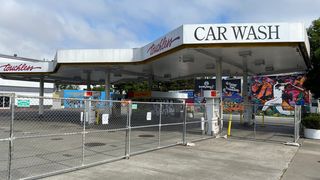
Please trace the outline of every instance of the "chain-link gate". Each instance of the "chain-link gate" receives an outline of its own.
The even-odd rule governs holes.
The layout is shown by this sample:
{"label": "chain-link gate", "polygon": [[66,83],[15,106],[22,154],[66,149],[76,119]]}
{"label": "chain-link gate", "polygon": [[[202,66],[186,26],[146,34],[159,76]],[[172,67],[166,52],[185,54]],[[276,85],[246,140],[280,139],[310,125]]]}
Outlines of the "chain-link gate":
{"label": "chain-link gate", "polygon": [[195,104],[152,102],[107,101],[88,99],[58,98],[18,96],[11,94],[1,94],[9,99],[8,106],[0,110],[0,179],[27,179],[38,178],[116,160],[127,158],[133,155],[152,150],[176,145],[212,137],[206,130],[208,122],[206,115],[205,104],[193,105]]}
{"label": "chain-link gate", "polygon": [[[223,131],[231,137],[234,138],[246,139],[250,139],[262,141],[277,142],[282,143],[293,142],[297,142],[300,136],[299,134],[300,130],[301,122],[301,106],[296,105],[294,108],[287,110],[283,110],[280,104],[277,104],[265,106],[257,104],[247,104],[239,103],[229,108],[230,104],[224,105],[224,117],[225,123]],[[283,114],[279,113],[280,110]]]}

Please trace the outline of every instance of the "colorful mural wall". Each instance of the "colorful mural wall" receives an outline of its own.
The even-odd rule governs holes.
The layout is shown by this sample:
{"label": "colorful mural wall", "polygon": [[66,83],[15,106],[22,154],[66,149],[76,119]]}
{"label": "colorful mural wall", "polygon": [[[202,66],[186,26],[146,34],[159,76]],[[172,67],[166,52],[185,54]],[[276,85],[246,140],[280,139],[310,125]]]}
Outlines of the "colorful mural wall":
{"label": "colorful mural wall", "polygon": [[[250,99],[252,104],[256,104],[255,109],[256,113],[259,113],[263,111],[268,115],[272,115],[276,116],[281,115],[293,115],[295,105],[303,105],[307,107],[310,103],[310,95],[308,91],[303,88],[303,84],[306,79],[305,75],[301,74],[299,75],[266,76],[260,76],[252,77],[251,81],[250,92]],[[241,95],[241,79],[225,79],[221,82],[223,87],[222,93],[224,105],[224,112],[239,112],[244,110],[242,105],[243,99]],[[195,102],[201,103],[202,102],[201,90],[214,89],[215,81],[214,79],[205,80],[196,80],[195,87]]]}
{"label": "colorful mural wall", "polygon": [[310,105],[310,96],[308,91],[303,88],[303,84],[306,79],[304,75],[289,75],[287,76],[258,76],[252,78],[251,89],[251,99],[252,103],[260,105],[257,111],[263,111],[267,113],[267,115],[274,115],[276,114],[281,115],[293,115],[295,105]]}

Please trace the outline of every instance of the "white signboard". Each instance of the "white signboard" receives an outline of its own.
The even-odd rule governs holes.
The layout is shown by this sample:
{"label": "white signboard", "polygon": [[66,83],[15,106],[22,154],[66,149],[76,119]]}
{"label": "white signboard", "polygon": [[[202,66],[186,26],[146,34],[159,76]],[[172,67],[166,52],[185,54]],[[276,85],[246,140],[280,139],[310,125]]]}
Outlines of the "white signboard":
{"label": "white signboard", "polygon": [[30,62],[10,62],[9,58],[7,62],[1,62],[0,65],[0,73],[16,73],[41,72],[53,72],[54,68],[54,63],[52,62],[36,62],[38,63]]}
{"label": "white signboard", "polygon": [[152,116],[152,113],[151,112],[147,112],[146,119],[146,120],[150,121]]}
{"label": "white signboard", "polygon": [[183,44],[206,44],[229,43],[245,43],[278,42],[306,42],[306,29],[302,23],[247,23],[245,24],[190,24],[184,25],[170,32],[164,36],[151,43],[147,45],[142,48],[142,59],[147,59],[156,55],[163,53],[167,51]]}
{"label": "white signboard", "polygon": [[102,114],[102,124],[104,125],[105,124],[109,124],[109,114]]}
{"label": "white signboard", "polygon": [[246,24],[204,24],[184,25],[184,44],[207,43],[227,43],[266,42],[305,42],[305,35],[306,31],[304,25],[301,23],[250,23]]}

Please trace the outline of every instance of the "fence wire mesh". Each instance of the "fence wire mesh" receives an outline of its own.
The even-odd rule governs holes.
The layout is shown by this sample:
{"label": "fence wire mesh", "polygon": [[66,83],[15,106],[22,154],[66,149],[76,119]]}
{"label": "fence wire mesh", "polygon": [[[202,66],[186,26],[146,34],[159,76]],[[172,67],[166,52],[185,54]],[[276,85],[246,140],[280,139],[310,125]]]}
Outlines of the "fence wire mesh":
{"label": "fence wire mesh", "polygon": [[[138,154],[143,152],[213,137],[208,130],[209,123],[216,123],[219,129],[224,128],[222,132],[227,132],[228,118],[232,114],[232,136],[255,138],[260,137],[267,139],[274,138],[274,133],[271,138],[267,134],[261,135],[260,131],[269,132],[267,128],[275,124],[278,128],[280,124],[271,118],[266,118],[262,124],[258,111],[254,111],[257,118],[253,121],[255,126],[242,127],[242,110],[225,112],[223,124],[220,104],[195,104],[152,102],[108,101],[85,99],[72,99],[17,96],[8,94],[10,101],[9,106],[0,110],[0,179],[37,178],[80,168],[96,164],[130,157],[130,155]],[[300,125],[301,114],[296,113],[294,117],[296,126]],[[210,120],[207,113],[210,108],[214,108],[215,117]],[[290,119],[286,121],[281,119],[281,123],[285,122],[291,126],[295,126]],[[295,130],[295,138],[300,137]],[[286,133],[292,135],[291,129]]]}
{"label": "fence wire mesh", "polygon": [[0,179],[7,179],[8,175],[8,159],[9,147],[8,149],[9,145],[9,141],[0,141],[0,148],[1,146],[0,151]]}
{"label": "fence wire mesh", "polygon": [[271,141],[283,143],[288,142],[296,142],[295,132],[297,128],[301,129],[300,128],[301,117],[299,122],[295,126],[295,114],[302,110],[295,108],[288,110],[283,110],[281,106],[277,104],[265,106],[261,105],[253,104],[237,104],[236,107],[228,107],[224,106],[224,127],[223,131],[233,137],[245,139],[250,139],[266,141]]}

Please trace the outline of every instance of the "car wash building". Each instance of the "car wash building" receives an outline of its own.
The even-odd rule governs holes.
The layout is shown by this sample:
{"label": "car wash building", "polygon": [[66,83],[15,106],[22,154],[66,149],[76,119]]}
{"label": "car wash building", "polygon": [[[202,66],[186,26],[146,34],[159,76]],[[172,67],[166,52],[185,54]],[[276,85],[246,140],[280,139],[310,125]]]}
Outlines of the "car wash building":
{"label": "car wash building", "polygon": [[[289,80],[279,81],[270,77],[265,78],[261,75],[271,75],[306,71],[310,66],[310,49],[305,26],[300,23],[248,23],[244,24],[195,24],[183,25],[142,47],[127,49],[74,49],[58,50],[53,61],[42,61],[16,57],[12,56],[3,57],[0,62],[0,75],[2,79],[39,82],[39,93],[37,97],[6,94],[13,99],[3,103],[11,108],[0,109],[0,146],[4,161],[0,161],[0,178],[17,179],[23,178],[36,179],[61,172],[68,172],[82,168],[122,159],[145,152],[178,145],[187,145],[200,140],[228,135],[253,140],[260,140],[298,145],[301,117],[301,106],[295,106],[294,115],[279,117],[267,117],[261,116],[253,118],[253,109],[248,84],[253,75],[254,91],[259,100],[267,102],[263,108],[267,111],[272,106],[279,111],[288,112],[278,105],[285,99],[289,99],[285,87],[290,84],[292,92],[296,93],[304,79],[298,76],[294,81]],[[175,92],[133,93],[133,97],[144,101],[120,101],[110,100],[110,88],[112,84],[131,81],[148,81],[151,87],[152,81],[167,81],[199,77],[216,77],[213,84],[208,79],[199,84],[199,89],[215,87],[215,90],[199,90],[200,98],[205,97],[205,101],[198,104],[191,104],[171,101],[189,98],[186,94]],[[105,100],[98,99],[94,92],[86,91],[83,98],[71,98],[78,94],[69,95],[70,98],[55,98],[45,97],[45,83],[72,84],[86,84],[90,90],[90,85],[105,84]],[[224,110],[222,105],[226,99],[222,99],[222,93],[241,92],[242,115],[232,113],[221,115]],[[235,99],[241,95],[232,93],[230,99]],[[272,91],[274,99],[265,99]],[[144,102],[148,100],[167,100],[158,102]],[[38,103],[32,107],[27,101]],[[238,150],[246,153],[247,148],[243,148]],[[52,106],[45,104],[51,100]],[[239,108],[233,106],[231,112]],[[238,79],[227,79],[232,76]]]}
{"label": "car wash building", "polygon": [[[215,88],[218,92],[222,93],[222,76],[242,76],[242,96],[245,104],[249,103],[248,88],[248,80],[250,76],[300,72],[307,70],[311,66],[309,58],[310,50],[306,29],[302,23],[246,23],[244,24],[186,24],[175,29],[154,41],[142,47],[127,49],[72,49],[58,50],[53,61],[31,61],[27,58],[16,61],[14,57],[3,58],[0,64],[0,73],[2,78],[27,81],[39,81],[39,96],[44,96],[45,91],[44,82],[54,83],[87,84],[88,88],[95,84],[105,84],[105,98],[110,100],[110,84],[129,81],[146,80],[151,84],[153,80],[166,81],[188,78],[215,76]],[[251,109],[244,109],[245,120],[250,120]]]}

